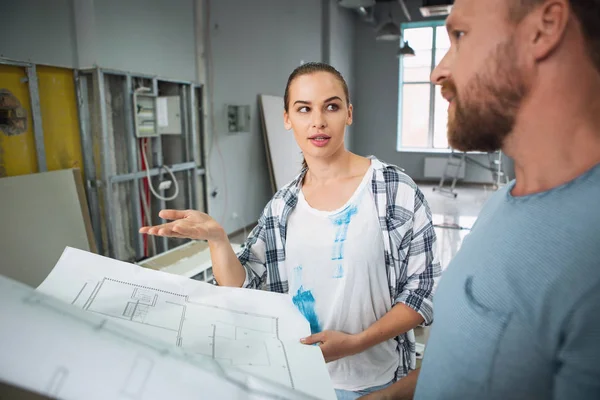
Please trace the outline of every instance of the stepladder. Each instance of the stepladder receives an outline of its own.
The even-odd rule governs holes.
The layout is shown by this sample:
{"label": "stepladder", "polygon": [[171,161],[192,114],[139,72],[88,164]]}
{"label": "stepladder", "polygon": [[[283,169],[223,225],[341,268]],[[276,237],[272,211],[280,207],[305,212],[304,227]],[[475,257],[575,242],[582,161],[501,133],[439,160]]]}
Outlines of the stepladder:
{"label": "stepladder", "polygon": [[452,150],[449,156],[438,186],[432,189],[441,193],[450,195],[456,198],[458,194],[455,192],[456,184],[460,177],[461,170],[467,163],[472,164],[490,172],[491,174],[491,183],[495,190],[508,183],[509,179],[503,168],[503,156],[502,151],[492,152],[487,153],[488,159],[488,165],[485,164],[470,156],[465,152],[457,152]]}
{"label": "stepladder", "polygon": [[449,156],[438,186],[433,188],[433,191],[437,191],[443,194],[451,195],[455,198],[457,197],[457,193],[455,191],[456,184],[460,174],[461,169],[466,162],[466,152],[456,152],[452,150]]}

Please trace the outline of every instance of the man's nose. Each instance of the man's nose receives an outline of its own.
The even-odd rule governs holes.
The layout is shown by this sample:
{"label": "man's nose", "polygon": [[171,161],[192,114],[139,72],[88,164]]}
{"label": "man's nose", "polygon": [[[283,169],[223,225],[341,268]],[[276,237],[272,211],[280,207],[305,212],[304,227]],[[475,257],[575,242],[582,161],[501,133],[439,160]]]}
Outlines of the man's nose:
{"label": "man's nose", "polygon": [[437,85],[441,85],[442,83],[450,78],[450,52],[447,52],[441,61],[435,68],[430,77],[431,82]]}

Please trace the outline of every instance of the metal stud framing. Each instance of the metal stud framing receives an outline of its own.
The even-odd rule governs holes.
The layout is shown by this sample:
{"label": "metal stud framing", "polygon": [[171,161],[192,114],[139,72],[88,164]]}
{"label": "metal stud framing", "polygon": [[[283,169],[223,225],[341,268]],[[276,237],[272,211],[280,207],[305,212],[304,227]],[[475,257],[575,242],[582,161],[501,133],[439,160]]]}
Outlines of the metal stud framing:
{"label": "metal stud framing", "polygon": [[[152,93],[158,96],[158,82],[178,84],[180,88],[183,141],[185,147],[192,147],[184,149],[184,162],[169,166],[172,172],[185,172],[184,189],[186,208],[198,208],[197,188],[199,183],[204,186],[204,194],[206,190],[205,169],[198,166],[206,165],[201,159],[196,159],[198,154],[203,158],[203,153],[197,149],[202,132],[197,131],[197,113],[201,108],[196,106],[196,90],[201,87],[189,82],[158,78],[153,76],[98,68],[90,70],[82,70],[76,73],[77,93],[85,172],[87,180],[88,197],[94,232],[100,251],[109,256],[118,258],[115,245],[117,225],[119,221],[115,221],[115,207],[123,206],[115,202],[116,198],[113,191],[118,183],[131,182],[132,192],[130,209],[131,215],[132,232],[136,232],[145,221],[141,220],[140,192],[141,182],[148,175],[162,177],[164,170],[158,167],[152,168],[147,172],[138,170],[137,140],[134,135],[133,101],[132,82],[133,78],[142,78],[152,80]],[[124,76],[123,93],[123,111],[125,118],[125,131],[130,169],[129,173],[117,174],[108,128],[107,116],[105,74]],[[100,139],[97,143],[102,149],[94,149],[88,90],[90,78],[93,83],[93,112]],[[161,136],[151,139],[154,165],[163,166],[163,153]],[[133,237],[136,260],[143,258],[143,239],[137,232]],[[102,247],[102,224],[106,224],[107,248]],[[168,251],[168,241],[163,237],[158,248],[162,251]],[[96,166],[101,164],[102,174],[97,179]],[[160,199],[159,204],[162,209],[166,207],[165,201]],[[100,164],[94,158],[95,153],[100,155]],[[102,192],[102,208],[98,196]]]}
{"label": "metal stud framing", "polygon": [[21,67],[25,69],[26,73],[30,100],[32,121],[33,121],[33,130],[36,149],[36,157],[39,171],[43,172],[47,171],[47,167],[42,120],[40,105],[37,72],[35,64],[15,61],[0,58],[0,64]]}

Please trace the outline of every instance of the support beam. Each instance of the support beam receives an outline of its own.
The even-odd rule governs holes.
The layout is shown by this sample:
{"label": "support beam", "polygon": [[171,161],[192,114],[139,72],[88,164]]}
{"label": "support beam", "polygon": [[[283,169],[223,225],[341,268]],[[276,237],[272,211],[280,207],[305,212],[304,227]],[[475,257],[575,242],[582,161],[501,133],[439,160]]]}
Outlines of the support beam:
{"label": "support beam", "polygon": [[88,97],[88,82],[90,77],[75,70],[75,83],[77,98],[79,118],[79,126],[80,130],[84,173],[86,180],[86,185],[87,197],[89,208],[98,254],[104,254],[104,249],[101,230],[101,220],[96,179],[96,170],[93,155],[93,148]]}
{"label": "support beam", "polygon": [[31,65],[26,68],[27,72],[28,84],[31,107],[31,111],[32,117],[38,167],[39,172],[43,172],[47,171],[47,167],[45,147],[41,113],[39,95],[38,83],[36,65]]}
{"label": "support beam", "polygon": [[[147,177],[147,171],[137,171],[139,172],[118,175],[112,176],[109,180],[111,184],[120,183],[134,180],[138,179],[142,179]],[[192,162],[185,163],[175,164],[169,167],[173,173],[195,169],[195,164]],[[164,172],[159,168],[153,168],[148,171],[151,177],[153,177],[161,174]]]}
{"label": "support beam", "polygon": [[96,69],[93,76],[95,95],[95,103],[98,109],[96,115],[99,120],[98,125],[100,132],[100,140],[102,144],[101,158],[103,190],[104,208],[105,221],[107,233],[107,244],[106,249],[109,257],[118,258],[115,245],[116,232],[115,234],[116,227],[114,217],[113,187],[109,180],[112,175],[114,164],[112,161],[113,151],[108,134],[105,83],[104,74],[100,69]]}
{"label": "support beam", "polygon": [[408,21],[412,21],[412,19],[406,4],[405,1],[406,0],[398,0],[398,1],[403,12]]}
{"label": "support beam", "polygon": [[[132,77],[128,74],[125,78],[123,90],[123,109],[125,121],[125,131],[128,150],[130,169],[130,173],[137,173],[139,163],[137,147],[137,140],[134,134],[134,122],[132,106],[133,99],[132,84]],[[140,183],[138,179],[134,179],[132,183],[131,209],[132,217],[136,227],[141,227],[143,223],[141,216],[140,191]],[[137,261],[144,257],[144,247],[142,235],[138,233],[136,229],[133,229],[134,241]]]}

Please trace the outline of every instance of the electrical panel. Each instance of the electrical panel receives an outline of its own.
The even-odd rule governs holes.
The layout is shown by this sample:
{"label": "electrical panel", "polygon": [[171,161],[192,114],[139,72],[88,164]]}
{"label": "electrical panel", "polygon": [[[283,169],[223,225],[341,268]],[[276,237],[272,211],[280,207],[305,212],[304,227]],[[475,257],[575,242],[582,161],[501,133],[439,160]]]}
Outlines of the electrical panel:
{"label": "electrical panel", "polygon": [[249,105],[227,105],[227,119],[228,131],[229,133],[250,132],[250,124],[251,118]]}
{"label": "electrical panel", "polygon": [[180,96],[165,96],[163,97],[158,97],[157,102],[157,117],[158,133],[162,135],[178,135],[182,134],[181,105]]}
{"label": "electrical panel", "polygon": [[158,136],[157,122],[156,120],[157,108],[156,97],[152,95],[139,93],[135,93],[133,97],[134,102],[135,124],[135,133],[136,137],[141,138],[154,137]]}

